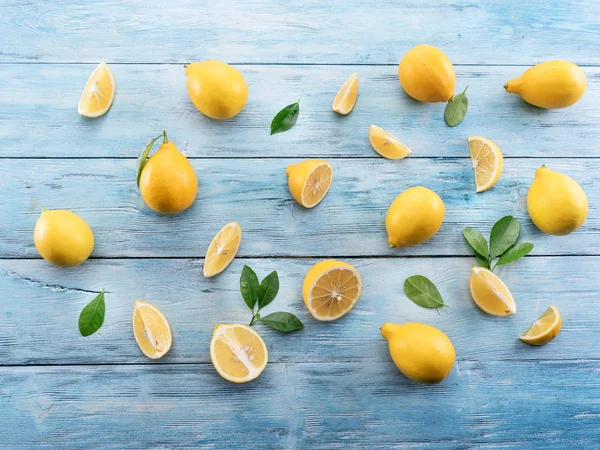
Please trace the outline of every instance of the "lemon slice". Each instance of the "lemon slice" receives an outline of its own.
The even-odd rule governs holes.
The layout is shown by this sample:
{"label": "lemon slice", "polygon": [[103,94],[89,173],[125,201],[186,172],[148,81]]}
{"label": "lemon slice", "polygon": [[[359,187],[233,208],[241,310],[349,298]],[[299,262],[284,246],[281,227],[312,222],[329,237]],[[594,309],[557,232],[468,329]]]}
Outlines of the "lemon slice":
{"label": "lemon slice", "polygon": [[362,287],[362,280],[360,275],[354,267],[342,261],[330,260],[325,260],[314,265],[306,275],[303,285],[303,297],[308,310],[315,319],[323,321],[333,321],[347,314],[355,305],[361,293]]}
{"label": "lemon slice", "polygon": [[482,267],[473,267],[469,281],[469,287],[472,298],[475,303],[480,309],[489,314],[497,316],[508,316],[516,314],[517,308],[515,301],[507,286],[491,271]]}
{"label": "lemon slice", "polygon": [[208,248],[206,253],[204,267],[203,271],[204,277],[209,278],[218,275],[228,267],[235,257],[241,243],[242,235],[242,230],[239,224],[235,222],[231,222],[226,225],[216,234]]}
{"label": "lemon slice", "polygon": [[315,167],[308,176],[302,189],[302,205],[308,208],[312,208],[322,201],[331,186],[333,169],[330,164],[326,162],[323,162]]}
{"label": "lemon slice", "polygon": [[334,112],[336,112],[342,115],[348,115],[353,109],[357,99],[359,84],[359,78],[358,73],[353,73],[342,86],[335,97],[332,108]]}
{"label": "lemon slice", "polygon": [[369,140],[374,150],[379,154],[385,158],[393,160],[403,159],[411,153],[411,150],[394,136],[377,126],[371,125],[369,129]]}
{"label": "lemon slice", "polygon": [[236,383],[245,383],[258,377],[266,367],[268,360],[268,353],[266,345],[260,335],[250,327],[239,324],[224,324],[215,326],[214,332],[210,345],[210,354],[211,360],[216,370],[224,379]]}
{"label": "lemon slice", "polygon": [[92,73],[85,86],[79,101],[78,112],[80,115],[93,118],[101,116],[109,110],[114,100],[115,84],[112,72],[110,68],[105,62],[101,62]]}
{"label": "lemon slice", "polygon": [[496,144],[492,140],[479,136],[468,136],[468,142],[472,166],[474,171],[476,188],[476,192],[483,192],[489,189],[496,184],[500,177],[503,169],[503,156]]}
{"label": "lemon slice", "polygon": [[552,304],[533,325],[520,336],[520,340],[529,344],[539,346],[546,344],[555,338],[561,330],[562,324],[562,318],[557,308]]}
{"label": "lemon slice", "polygon": [[136,300],[134,305],[133,318],[133,330],[135,339],[144,355],[151,359],[158,359],[165,355],[170,349],[172,344],[172,333],[168,322],[164,315],[153,305],[149,303]]}

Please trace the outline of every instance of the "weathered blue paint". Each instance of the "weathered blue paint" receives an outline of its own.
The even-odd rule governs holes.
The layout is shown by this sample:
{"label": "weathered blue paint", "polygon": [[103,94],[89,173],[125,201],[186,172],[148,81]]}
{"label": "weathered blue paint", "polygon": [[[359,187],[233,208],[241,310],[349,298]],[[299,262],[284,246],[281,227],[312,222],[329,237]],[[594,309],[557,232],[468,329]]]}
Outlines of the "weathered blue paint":
{"label": "weathered blue paint", "polygon": [[[596,448],[600,446],[600,333],[600,288],[599,200],[600,62],[597,52],[600,6],[597,1],[421,2],[308,1],[296,4],[257,0],[229,0],[210,4],[189,0],[165,7],[164,2],[88,1],[14,2],[0,0],[0,139],[0,426],[3,448],[361,448],[451,449],[458,448]],[[261,275],[278,269],[282,290],[270,308],[295,312],[307,326],[288,336],[260,327],[270,351],[270,365],[257,381],[240,387],[221,380],[210,364],[208,344],[214,323],[249,321],[239,293],[239,272],[248,263]],[[495,318],[482,314],[470,300],[466,282],[475,260],[461,238],[462,227],[473,226],[486,234],[493,223],[507,213],[522,220],[522,239],[536,244],[532,256],[497,271],[515,295],[519,311],[513,318]],[[146,141],[163,128],[192,161],[201,182],[195,206],[178,217],[159,217],[145,206],[135,186],[135,158]],[[423,41],[441,47],[456,64],[458,90],[469,84],[469,112],[464,123],[452,129],[443,123],[443,105],[416,104],[400,90],[395,67],[406,49]],[[392,364],[378,329],[385,322],[423,321],[446,331],[457,349],[457,363],[450,377],[439,386],[418,386],[403,378]],[[577,179],[588,193],[591,211],[584,226],[570,237],[542,236],[528,219],[524,200],[535,169],[544,163]],[[237,64],[249,83],[250,101],[238,118],[220,123],[203,118],[187,99],[182,63],[213,57]],[[318,323],[308,315],[300,296],[302,279],[313,262],[335,255],[356,265],[364,279],[364,292],[353,312],[333,324]],[[504,92],[501,85],[535,63],[559,57],[585,65],[589,91],[576,106],[560,111],[541,111]],[[425,184],[440,193],[448,209],[443,227],[431,241],[413,249],[389,250],[383,221],[389,203],[403,188]],[[40,207],[72,209],[93,227],[97,244],[91,260],[74,269],[57,269],[40,260],[31,239]],[[174,333],[174,347],[164,359],[153,363],[142,356],[131,335],[131,312],[134,299],[153,301],[168,316]],[[334,183],[326,199],[312,211],[301,208],[290,198],[284,173],[286,165],[307,157],[326,157],[334,166]],[[92,121],[76,115],[76,102],[93,65],[103,58],[111,63],[117,84],[115,105],[106,116]],[[465,137],[479,133],[496,140],[506,157],[503,177],[492,191],[475,195]],[[224,274],[208,281],[201,276],[203,256],[213,234],[230,219],[240,221],[245,233],[239,257]],[[517,338],[550,303],[563,312],[563,331],[553,343],[532,349]],[[450,308],[426,311],[410,302],[402,292],[403,279],[419,272],[435,281]],[[374,123],[394,133],[414,150],[406,161],[386,161],[369,148],[366,129]],[[107,313],[104,327],[90,338],[77,335],[78,311],[101,289],[106,287]],[[360,73],[360,93],[355,111],[343,119],[330,111],[337,88],[354,70]],[[282,106],[301,97],[301,118],[288,133],[268,137],[270,119]]]}

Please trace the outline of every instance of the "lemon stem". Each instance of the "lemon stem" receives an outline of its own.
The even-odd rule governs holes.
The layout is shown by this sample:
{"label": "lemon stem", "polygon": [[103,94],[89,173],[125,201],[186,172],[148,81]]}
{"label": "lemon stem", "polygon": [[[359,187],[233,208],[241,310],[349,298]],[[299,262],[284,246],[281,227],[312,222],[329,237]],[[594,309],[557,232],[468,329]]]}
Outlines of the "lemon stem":
{"label": "lemon stem", "polygon": [[163,143],[167,143],[168,141],[168,137],[166,131],[167,130],[163,130],[162,135],[163,133]]}

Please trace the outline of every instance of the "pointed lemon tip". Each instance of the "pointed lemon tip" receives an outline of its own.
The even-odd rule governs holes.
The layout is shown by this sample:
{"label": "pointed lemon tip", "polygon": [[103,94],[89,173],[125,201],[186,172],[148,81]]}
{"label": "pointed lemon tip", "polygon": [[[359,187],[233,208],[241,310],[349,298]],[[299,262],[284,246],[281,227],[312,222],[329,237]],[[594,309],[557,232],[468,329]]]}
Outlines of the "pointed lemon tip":
{"label": "pointed lemon tip", "polygon": [[390,338],[392,324],[388,322],[386,323],[380,327],[380,331],[383,337],[387,340],[389,340],[389,336]]}
{"label": "pointed lemon tip", "polygon": [[287,166],[286,170],[285,174],[289,177],[295,166],[294,164],[291,164]]}

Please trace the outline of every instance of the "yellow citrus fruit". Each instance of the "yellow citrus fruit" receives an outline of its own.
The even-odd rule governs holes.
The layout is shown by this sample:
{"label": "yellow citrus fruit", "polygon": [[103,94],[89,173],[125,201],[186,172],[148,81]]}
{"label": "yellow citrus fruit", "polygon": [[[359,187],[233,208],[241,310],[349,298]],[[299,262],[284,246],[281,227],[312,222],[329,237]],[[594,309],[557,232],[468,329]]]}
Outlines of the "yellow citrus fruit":
{"label": "yellow citrus fruit", "polygon": [[313,159],[309,159],[296,164],[289,165],[286,170],[286,174],[288,177],[288,184],[290,192],[296,201],[303,206],[307,208],[312,208],[322,201],[329,189],[331,185],[333,174],[332,166],[327,162],[323,160]]}
{"label": "yellow citrus fruit", "polygon": [[517,306],[513,297],[508,288],[499,277],[489,270],[482,267],[475,266],[472,269],[469,281],[469,287],[472,298],[476,305],[483,311],[491,315],[498,316],[508,316],[516,314],[517,310]]}
{"label": "yellow citrus fruit", "polygon": [[178,214],[191,206],[196,198],[198,183],[195,171],[186,157],[180,153],[174,143],[168,140],[164,133],[164,141],[157,152],[150,157],[143,167],[139,182],[139,186],[143,199],[152,210],[161,214]]}
{"label": "yellow citrus fruit", "polygon": [[353,73],[342,86],[335,97],[332,107],[333,111],[343,115],[349,114],[353,109],[357,98],[359,86],[359,78],[358,73]]}
{"label": "yellow citrus fruit", "polygon": [[239,224],[235,222],[231,222],[226,225],[216,234],[208,248],[206,253],[203,272],[204,276],[208,278],[218,275],[228,267],[235,257],[241,243],[242,235],[242,230]]}
{"label": "yellow citrus fruit", "polygon": [[78,105],[78,112],[80,115],[93,118],[101,116],[109,110],[114,100],[115,86],[113,75],[110,68],[105,62],[101,62],[95,69],[89,78],[85,86]]}
{"label": "yellow citrus fruit", "polygon": [[527,206],[530,217],[533,222],[542,232],[552,235],[567,235],[579,228],[585,222],[588,212],[588,199],[583,189],[577,182],[567,175],[553,171],[543,166],[536,171],[535,177],[529,189],[527,199]]}
{"label": "yellow citrus fruit", "polygon": [[267,348],[261,336],[254,330],[246,325],[236,324],[223,324],[215,326],[210,346],[210,355],[212,363],[219,375],[230,382],[243,383],[253,380],[259,376],[266,367],[268,360],[268,353]]}
{"label": "yellow citrus fruit", "polygon": [[476,188],[477,193],[486,191],[496,184],[502,174],[503,166],[503,156],[496,144],[491,140],[481,136],[468,136],[468,142],[472,166],[474,171]]}
{"label": "yellow citrus fruit", "polygon": [[389,207],[386,218],[386,228],[390,247],[403,247],[419,245],[434,236],[441,226],[444,218],[445,210],[445,204],[436,192],[424,187],[414,187],[408,189],[396,197]]}
{"label": "yellow citrus fruit", "polygon": [[245,79],[238,70],[226,63],[214,60],[206,60],[189,64],[186,69],[188,94],[191,100],[198,110],[210,118],[222,120],[232,118],[241,112],[248,99],[248,89]]}
{"label": "yellow citrus fruit", "polygon": [[387,323],[381,327],[380,331],[389,343],[389,351],[393,361],[400,371],[410,380],[420,383],[440,383],[451,373],[455,360],[455,350],[450,340],[445,333],[434,327],[420,323],[397,324]]}
{"label": "yellow citrus fruit", "polygon": [[535,323],[520,336],[520,340],[529,344],[539,346],[544,345],[554,339],[560,331],[562,327],[562,318],[557,308],[552,304]]}
{"label": "yellow citrus fruit", "polygon": [[72,267],[80,264],[87,260],[94,248],[94,235],[88,224],[79,216],[71,211],[63,210],[43,210],[36,223],[34,231],[34,241],[36,248],[42,257],[51,264],[62,267]]}
{"label": "yellow citrus fruit", "polygon": [[422,44],[413,48],[406,53],[400,63],[398,69],[398,76],[401,84],[408,95],[417,100],[423,102],[446,102],[452,98],[454,94],[455,82],[455,72],[452,64],[446,55],[439,49],[430,45]]}
{"label": "yellow citrus fruit", "polygon": [[360,275],[354,267],[347,263],[335,260],[324,260],[312,266],[305,277],[302,288],[305,305],[314,318],[321,321],[332,321],[338,319],[348,313],[355,305],[362,291],[362,280]]}
{"label": "yellow citrus fruit", "polygon": [[557,60],[542,63],[528,69],[519,77],[507,82],[504,86],[507,92],[520,95],[523,100],[535,106],[548,109],[565,108],[575,104],[582,96],[586,89],[586,76],[582,69],[568,61]]}
{"label": "yellow citrus fruit", "polygon": [[133,316],[132,320],[134,337],[137,343],[144,355],[151,359],[158,359],[165,355],[170,349],[172,344],[172,335],[169,323],[163,314],[153,305],[149,303],[136,300],[134,306]]}
{"label": "yellow citrus fruit", "polygon": [[397,160],[402,159],[410,155],[411,151],[409,148],[390,133],[375,125],[371,125],[369,129],[369,140],[372,147],[376,152],[385,158],[393,160]]}

